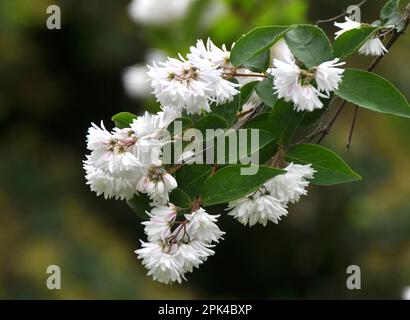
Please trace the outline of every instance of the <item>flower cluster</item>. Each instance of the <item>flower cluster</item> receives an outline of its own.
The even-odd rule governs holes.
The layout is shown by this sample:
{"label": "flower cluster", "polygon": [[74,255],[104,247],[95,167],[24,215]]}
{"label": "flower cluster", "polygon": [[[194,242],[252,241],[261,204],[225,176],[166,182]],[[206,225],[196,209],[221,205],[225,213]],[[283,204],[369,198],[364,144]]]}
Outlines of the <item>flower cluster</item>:
{"label": "flower cluster", "polygon": [[190,52],[186,58],[180,56],[179,59],[169,58],[165,62],[155,63],[149,67],[148,75],[150,79],[153,92],[160,104],[176,108],[180,110],[185,109],[188,114],[198,114],[204,112],[210,112],[210,107],[211,103],[221,104],[231,101],[235,95],[239,93],[237,89],[238,85],[228,80],[230,74],[226,72],[229,68],[229,60],[230,52],[224,47],[221,49],[214,45],[209,38],[206,44],[201,40],[198,41],[196,46],[191,48]]}
{"label": "flower cluster", "polygon": [[[163,145],[172,142],[171,137],[165,129],[176,119],[182,116],[183,112],[193,114],[211,111],[211,105],[218,105],[231,101],[238,92],[238,88],[252,81],[262,81],[267,74],[254,73],[246,68],[236,69],[230,63],[230,52],[223,45],[220,49],[209,38],[206,43],[200,40],[192,47],[186,57],[168,58],[165,62],[153,63],[147,73],[153,92],[163,107],[161,112],[153,115],[148,113],[136,118],[126,128],[115,128],[109,132],[102,122],[100,127],[94,124],[89,128],[87,139],[87,147],[90,152],[84,162],[87,182],[93,191],[107,198],[123,199],[129,200],[140,193],[146,194],[151,200],[151,208],[147,214],[147,220],[142,222],[147,238],[135,252],[154,280],[167,284],[184,280],[186,274],[192,271],[214,254],[213,248],[225,233],[216,225],[219,215],[210,215],[202,207],[198,198],[186,208],[180,208],[170,202],[170,194],[178,185],[176,179],[168,172],[161,160]],[[315,171],[309,166],[290,164],[286,168],[286,173],[273,178],[247,197],[229,203],[230,214],[244,224],[254,225],[259,222],[265,226],[269,220],[277,223],[287,212],[288,203],[297,202],[301,196],[306,194],[306,188]],[[273,72],[280,99],[296,99],[298,109],[315,109],[315,104],[303,93],[292,93],[291,85],[300,86],[294,90],[306,91],[308,74],[297,66],[290,52],[283,40],[276,49]],[[336,68],[340,63],[336,60],[322,64],[308,72],[314,72],[318,89],[313,90],[314,95],[327,94],[336,89],[340,81],[343,70]],[[242,107],[242,112],[247,113],[256,108],[262,101],[254,92]],[[130,81],[129,90],[143,77],[138,76],[138,81]],[[240,75],[244,78],[238,77],[236,83],[229,80]],[[278,60],[280,56],[286,57],[284,61]]]}
{"label": "flower cluster", "polygon": [[160,158],[162,146],[168,141],[164,138],[163,131],[171,122],[180,116],[179,112],[169,108],[164,108],[164,110],[155,115],[147,113],[133,121],[128,128],[114,128],[111,132],[106,129],[102,122],[100,127],[94,124],[88,129],[87,144],[87,149],[91,151],[84,163],[86,174],[87,184],[99,195],[103,194],[105,198],[130,199],[140,191],[148,194],[152,200],[161,203],[168,200],[168,192],[176,187],[176,182],[174,178],[163,170]]}
{"label": "flower cluster", "polygon": [[150,220],[141,223],[145,226],[144,230],[148,238],[148,242],[141,241],[142,248],[135,251],[145,267],[149,270],[148,275],[153,277],[153,279],[162,283],[168,284],[176,281],[181,284],[183,278],[186,281],[185,274],[192,271],[214,254],[214,251],[210,248],[214,247],[213,242],[218,242],[224,234],[216,224],[218,215],[210,215],[203,209],[199,207],[190,214],[186,214],[184,221],[177,221],[177,208],[170,203],[166,206],[155,206],[149,214]]}
{"label": "flower cluster", "polygon": [[299,165],[291,163],[285,169],[286,173],[273,178],[256,191],[246,197],[230,202],[228,206],[229,215],[235,217],[241,224],[252,226],[259,223],[265,226],[269,220],[277,224],[282,217],[287,215],[287,204],[298,202],[301,196],[307,194],[306,188],[309,184],[308,179],[312,179],[315,172],[310,165]]}
{"label": "flower cluster", "polygon": [[[301,68],[297,65],[292,53],[288,49],[288,54],[285,55],[283,60],[273,59],[273,67],[271,72],[274,77],[274,89],[280,99],[293,102],[295,110],[300,111],[311,111],[322,108],[323,104],[320,98],[329,98],[330,93],[338,89],[344,70],[338,67],[344,65],[344,62],[339,62],[338,58],[331,61],[327,61],[315,67],[305,70]],[[316,86],[312,83],[316,82]]]}

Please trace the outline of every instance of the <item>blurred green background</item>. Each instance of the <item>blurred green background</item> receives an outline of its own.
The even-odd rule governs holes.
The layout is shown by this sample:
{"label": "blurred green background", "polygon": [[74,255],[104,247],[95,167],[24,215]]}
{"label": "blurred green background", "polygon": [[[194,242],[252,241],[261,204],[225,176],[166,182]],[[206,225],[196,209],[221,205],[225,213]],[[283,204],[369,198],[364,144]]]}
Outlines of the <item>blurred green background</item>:
{"label": "blurred green background", "polygon": [[[220,227],[228,233],[212,257],[182,285],[165,286],[151,281],[133,252],[139,245],[138,238],[144,238],[141,223],[125,203],[96,197],[86,186],[81,162],[85,156],[85,134],[90,123],[104,120],[107,125],[111,116],[120,111],[140,112],[155,108],[155,102],[128,98],[122,84],[122,72],[127,66],[143,62],[150,48],[158,48],[172,55],[179,51],[186,51],[195,39],[210,36],[218,44],[224,42],[229,45],[242,34],[259,25],[301,23],[334,16],[354,1],[328,0],[196,0],[183,19],[166,26],[148,26],[133,22],[127,12],[128,0],[88,0],[84,1],[56,0],[1,0],[0,6],[0,299],[80,299],[247,298],[400,298],[404,287],[410,285],[410,173],[410,121],[360,110],[351,153],[344,152],[354,108],[348,107],[327,142],[364,177],[363,182],[327,188],[310,187],[308,196],[290,209],[290,215],[278,225],[270,224],[266,227],[245,228],[226,215],[222,215]],[[410,34],[399,41],[376,71],[397,85],[409,99],[409,64]],[[349,291],[346,287],[346,268],[353,264],[360,265],[362,273],[362,291]],[[60,265],[62,273],[62,290],[49,291],[46,286],[46,267],[52,264]],[[62,12],[62,30],[46,29],[46,8],[51,4],[59,4]],[[363,20],[374,21],[384,1],[371,0],[363,10]],[[354,57],[352,65],[365,66],[371,61],[364,57]],[[336,30],[329,24],[322,26],[331,34]]]}

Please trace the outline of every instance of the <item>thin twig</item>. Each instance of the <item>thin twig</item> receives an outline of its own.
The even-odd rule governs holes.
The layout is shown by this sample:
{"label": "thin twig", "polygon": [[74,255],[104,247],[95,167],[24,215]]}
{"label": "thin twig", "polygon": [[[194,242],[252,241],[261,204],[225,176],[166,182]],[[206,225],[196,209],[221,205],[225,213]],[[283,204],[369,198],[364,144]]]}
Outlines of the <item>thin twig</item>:
{"label": "thin twig", "polygon": [[343,110],[347,103],[347,101],[345,100],[343,100],[335,114],[328,124],[326,126],[324,129],[322,134],[317,142],[317,144],[320,144],[323,140],[330,132],[334,124]]}
{"label": "thin twig", "polygon": [[[336,20],[347,15],[348,13],[345,9],[342,13],[334,17],[324,20],[319,20],[315,22],[315,24],[319,24],[324,23],[331,22]],[[364,5],[367,1],[368,0],[363,0],[363,1],[355,6],[360,7]]]}
{"label": "thin twig", "polygon": [[350,131],[349,136],[348,142],[346,146],[347,151],[349,152],[350,150],[351,144],[356,123],[358,114],[358,110],[359,108],[357,105],[355,108],[354,115]]}

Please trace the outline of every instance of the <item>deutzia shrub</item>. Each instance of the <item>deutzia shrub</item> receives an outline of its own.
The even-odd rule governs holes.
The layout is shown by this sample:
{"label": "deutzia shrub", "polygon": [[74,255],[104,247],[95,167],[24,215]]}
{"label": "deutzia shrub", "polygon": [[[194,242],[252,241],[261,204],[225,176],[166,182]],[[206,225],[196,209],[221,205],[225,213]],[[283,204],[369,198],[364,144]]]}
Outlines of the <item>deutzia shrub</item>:
{"label": "deutzia shrub", "polygon": [[[141,219],[146,238],[135,252],[154,280],[167,284],[185,281],[186,276],[215,253],[214,248],[225,235],[218,225],[218,221],[228,215],[245,225],[279,223],[292,211],[291,206],[307,196],[310,185],[332,185],[360,180],[360,176],[338,155],[320,144],[329,133],[344,108],[350,103],[354,109],[354,118],[349,135],[348,147],[350,145],[359,108],[410,118],[410,104],[393,84],[372,72],[405,31],[410,21],[410,5],[401,9],[397,0],[390,0],[382,9],[379,20],[370,24],[356,22],[347,17],[345,22],[335,22],[336,38],[332,42],[318,25],[267,26],[257,28],[244,35],[228,50],[226,46],[218,46],[210,40],[198,40],[185,56],[172,57],[150,64],[147,74],[148,83],[162,110],[155,114],[146,113],[139,116],[124,111],[112,117],[115,126],[111,129],[93,124],[88,130],[87,141],[88,154],[84,163],[85,177],[91,190],[104,197],[125,200]],[[349,56],[358,54],[378,56],[366,69],[348,68]],[[129,81],[127,90],[138,92],[138,81]],[[142,1],[134,1],[147,10],[152,5]]]}

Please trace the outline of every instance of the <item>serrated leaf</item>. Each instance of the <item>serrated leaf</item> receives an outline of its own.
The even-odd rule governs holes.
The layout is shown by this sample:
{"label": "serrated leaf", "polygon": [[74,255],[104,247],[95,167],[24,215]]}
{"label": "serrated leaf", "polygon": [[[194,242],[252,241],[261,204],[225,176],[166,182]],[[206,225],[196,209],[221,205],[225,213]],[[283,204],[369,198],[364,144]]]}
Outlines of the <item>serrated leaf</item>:
{"label": "serrated leaf", "polygon": [[344,59],[356,52],[364,45],[366,41],[374,35],[380,28],[374,27],[369,27],[365,26],[357,29],[353,29],[344,33],[337,38],[334,44],[334,53],[335,57],[340,57],[338,58]]}
{"label": "serrated leaf", "polygon": [[321,146],[310,144],[301,144],[293,147],[288,150],[285,157],[287,161],[305,165],[308,164],[312,164],[312,167],[317,171],[314,175],[312,182],[317,185],[331,185],[355,181],[359,180],[362,178],[348,166],[345,161],[332,151]]}
{"label": "serrated leaf", "polygon": [[325,33],[318,27],[311,25],[299,25],[286,33],[285,38],[286,42],[294,56],[304,64],[307,68],[311,68],[317,66],[322,63],[333,59],[333,52],[331,44]]}
{"label": "serrated leaf", "polygon": [[232,201],[247,195],[255,191],[263,184],[273,177],[286,172],[282,170],[265,166],[259,166],[258,171],[255,175],[241,175],[241,168],[247,168],[243,165],[234,165],[225,167],[217,171],[215,175],[206,180],[202,189],[201,196],[203,205],[207,206],[225,203]]}
{"label": "serrated leaf", "polygon": [[124,128],[129,127],[131,123],[132,123],[134,119],[137,119],[137,116],[131,113],[127,112],[120,112],[112,117],[111,119],[115,124],[116,127],[121,129]]}
{"label": "serrated leaf", "polygon": [[343,80],[335,94],[348,101],[361,107],[374,111],[391,114],[404,117],[410,117],[410,106],[408,102],[401,92],[388,81],[381,77],[373,73],[357,69],[346,69],[343,75]]}
{"label": "serrated leaf", "polygon": [[232,65],[238,67],[244,65],[248,61],[259,54],[269,50],[269,48],[291,27],[285,26],[266,26],[264,27],[259,27],[242,36],[236,43],[231,51],[230,58]]}
{"label": "serrated leaf", "polygon": [[278,100],[278,96],[274,93],[273,84],[273,78],[272,76],[268,76],[267,78],[260,82],[256,85],[255,90],[258,95],[264,104],[265,104],[270,107],[273,107]]}
{"label": "serrated leaf", "polygon": [[200,191],[204,182],[209,176],[211,172],[211,166],[206,164],[192,164],[190,165],[184,165],[181,169],[176,172],[176,178],[179,187],[183,190],[193,199],[200,194]]}
{"label": "serrated leaf", "polygon": [[138,194],[140,195],[136,195],[131,199],[126,201],[127,205],[136,213],[138,217],[144,220],[150,219],[149,218],[149,217],[146,213],[146,211],[150,212],[151,208],[150,203],[152,202],[147,195],[143,194]]}

